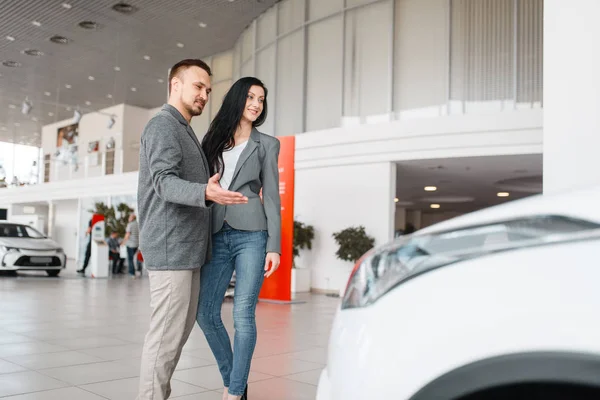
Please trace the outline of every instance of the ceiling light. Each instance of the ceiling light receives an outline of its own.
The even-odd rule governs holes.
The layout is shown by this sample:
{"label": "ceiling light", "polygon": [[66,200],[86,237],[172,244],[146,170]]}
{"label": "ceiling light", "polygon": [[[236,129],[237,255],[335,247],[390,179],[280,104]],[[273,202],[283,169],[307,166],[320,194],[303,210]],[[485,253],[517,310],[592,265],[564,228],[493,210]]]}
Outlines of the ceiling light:
{"label": "ceiling light", "polygon": [[32,108],[32,105],[27,98],[23,101],[21,110],[22,114],[27,115],[29,114]]}
{"label": "ceiling light", "polygon": [[149,55],[145,55],[143,56],[144,60],[148,60],[147,61],[151,59],[151,57]]}
{"label": "ceiling light", "polygon": [[45,94],[45,96],[51,96],[51,93],[47,91],[43,94]]}
{"label": "ceiling light", "polygon": [[67,106],[66,109],[66,111],[70,111],[69,112],[73,109],[69,106]]}
{"label": "ceiling light", "polygon": [[91,105],[91,102],[90,101],[86,101],[85,104],[89,106]]}
{"label": "ceiling light", "polygon": [[10,60],[6,60],[8,61],[3,61],[2,64],[7,67],[16,68],[16,67],[20,67],[23,65],[19,62]]}
{"label": "ceiling light", "polygon": [[3,126],[0,128],[0,130],[4,131],[7,131],[7,128]]}
{"label": "ceiling light", "polygon": [[498,192],[497,195],[499,197],[508,197],[510,196],[509,192]]}
{"label": "ceiling light", "polygon": [[62,7],[66,9],[71,9],[72,7],[72,5],[68,3],[62,3]]}
{"label": "ceiling light", "polygon": [[51,117],[55,115],[54,114],[53,112],[49,112],[48,115],[49,116]]}
{"label": "ceiling light", "polygon": [[207,26],[207,24],[203,22],[200,22],[199,25],[201,28],[206,28]]}
{"label": "ceiling light", "polygon": [[136,92],[137,90],[137,88],[133,87],[131,89],[132,92]]}
{"label": "ceiling light", "polygon": [[35,117],[30,118],[32,119],[32,121],[36,122],[39,120],[37,119],[39,118]]}
{"label": "ceiling light", "polygon": [[74,112],[73,119],[73,123],[76,124],[81,120],[82,116],[79,110],[75,110]]}
{"label": "ceiling light", "polygon": [[184,47],[184,44],[182,43],[177,43],[177,47],[182,48]]}
{"label": "ceiling light", "polygon": [[21,125],[19,122],[15,122],[14,124],[17,128],[18,127]]}
{"label": "ceiling light", "polygon": [[164,80],[161,78],[159,78],[158,81],[158,83],[164,83]]}
{"label": "ceiling light", "polygon": [[69,89],[73,87],[69,84],[65,84],[65,88]]}
{"label": "ceiling light", "polygon": [[98,28],[98,24],[96,22],[87,20],[85,21],[83,21],[78,24],[81,28],[89,30],[93,30]]}
{"label": "ceiling light", "polygon": [[9,104],[8,108],[9,107],[11,109],[16,109],[16,106],[13,104]]}
{"label": "ceiling light", "polygon": [[31,56],[36,56],[34,57],[42,56],[44,53],[42,51],[35,49],[27,49],[23,51],[23,55],[24,54]]}
{"label": "ceiling light", "polygon": [[118,66],[115,66],[114,69],[115,71],[119,71],[122,69]]}
{"label": "ceiling light", "polygon": [[69,43],[70,40],[67,38],[63,36],[57,35],[53,35],[49,40],[54,43],[59,44],[65,45]]}
{"label": "ceiling light", "polygon": [[396,197],[394,200],[395,203],[398,203],[399,202],[399,198]]}
{"label": "ceiling light", "polygon": [[107,98],[112,99],[113,98],[112,94],[107,94],[106,98],[107,96]]}
{"label": "ceiling light", "polygon": [[10,41],[15,41],[15,38],[13,36],[8,35],[7,34],[6,39]]}
{"label": "ceiling light", "polygon": [[435,209],[439,209],[441,207],[440,204],[432,204],[431,203],[430,208]]}
{"label": "ceiling light", "polygon": [[424,190],[427,191],[432,192],[437,190],[437,187],[435,186],[428,186],[424,187]]}
{"label": "ceiling light", "polygon": [[32,20],[32,24],[37,27],[41,27],[42,24],[38,21],[34,20],[33,22]]}
{"label": "ceiling light", "polygon": [[136,10],[137,12],[137,7],[134,6],[127,3],[121,2],[112,6],[112,9],[117,12],[124,14],[128,14],[126,15],[133,14]]}
{"label": "ceiling light", "polygon": [[94,76],[90,76],[87,78],[91,81],[94,81],[95,79],[95,77]]}

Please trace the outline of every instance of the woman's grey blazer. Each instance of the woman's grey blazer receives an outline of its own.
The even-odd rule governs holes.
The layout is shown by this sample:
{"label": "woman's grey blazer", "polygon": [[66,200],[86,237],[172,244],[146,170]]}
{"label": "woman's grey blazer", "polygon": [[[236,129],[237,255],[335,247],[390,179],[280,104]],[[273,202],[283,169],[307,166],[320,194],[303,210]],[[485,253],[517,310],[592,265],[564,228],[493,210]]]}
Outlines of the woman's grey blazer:
{"label": "woman's grey blazer", "polygon": [[[222,228],[225,220],[234,230],[257,231],[264,230],[268,231],[267,252],[281,253],[281,207],[279,189],[279,176],[278,161],[280,146],[279,140],[274,137],[264,134],[253,128],[247,144],[240,156],[236,166],[229,190],[241,193],[248,198],[248,203],[244,204],[226,206],[214,204],[212,208],[212,233],[216,233]],[[261,188],[263,196],[262,202],[259,196]]]}

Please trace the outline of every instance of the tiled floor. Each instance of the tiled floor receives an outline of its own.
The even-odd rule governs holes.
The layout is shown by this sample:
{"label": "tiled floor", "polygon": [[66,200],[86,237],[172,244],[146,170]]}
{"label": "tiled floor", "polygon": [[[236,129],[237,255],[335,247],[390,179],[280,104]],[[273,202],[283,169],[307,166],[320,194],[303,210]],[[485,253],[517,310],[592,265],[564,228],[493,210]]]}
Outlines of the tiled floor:
{"label": "tiled floor", "polygon": [[[132,280],[125,276],[101,280],[77,277],[73,272],[65,271],[61,278],[47,278],[44,274],[28,273],[12,276],[0,275],[0,399],[5,400],[135,400],[141,350],[149,318],[148,278]],[[253,400],[314,400],[319,374],[325,364],[327,340],[338,299],[317,295],[304,295],[306,303],[293,305],[259,304],[257,310],[259,337],[249,379],[249,397]],[[172,382],[172,398],[183,400],[221,400],[222,383],[215,361],[199,328],[195,328],[185,348]],[[224,304],[223,321],[232,333],[232,301]]]}

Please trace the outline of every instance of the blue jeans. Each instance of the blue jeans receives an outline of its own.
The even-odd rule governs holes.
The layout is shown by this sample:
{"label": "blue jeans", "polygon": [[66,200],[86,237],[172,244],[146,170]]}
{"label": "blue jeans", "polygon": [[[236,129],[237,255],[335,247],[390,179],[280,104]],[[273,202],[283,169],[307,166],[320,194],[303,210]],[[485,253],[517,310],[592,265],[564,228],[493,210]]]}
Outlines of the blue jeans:
{"label": "blue jeans", "polygon": [[135,276],[135,266],[134,259],[135,255],[137,252],[138,248],[136,247],[128,247],[127,245],[128,265],[128,271],[130,275]]}
{"label": "blue jeans", "polygon": [[[225,224],[223,228],[212,237],[212,260],[201,268],[200,291],[197,320],[217,361],[224,385],[231,395],[242,395],[246,386],[251,362],[257,339],[255,312],[258,297],[264,278],[264,266],[266,254],[267,231],[242,231],[236,230]],[[225,294],[235,269],[236,275],[233,316],[235,332],[234,341],[235,354],[232,350],[230,339],[221,319],[221,309]]]}

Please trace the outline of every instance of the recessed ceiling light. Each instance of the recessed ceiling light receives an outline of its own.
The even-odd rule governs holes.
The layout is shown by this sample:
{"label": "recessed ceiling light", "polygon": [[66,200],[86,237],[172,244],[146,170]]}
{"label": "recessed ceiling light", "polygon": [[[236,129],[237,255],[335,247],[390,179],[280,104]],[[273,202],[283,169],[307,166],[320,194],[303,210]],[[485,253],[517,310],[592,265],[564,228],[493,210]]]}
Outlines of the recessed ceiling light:
{"label": "recessed ceiling light", "polygon": [[86,101],[85,104],[89,106],[91,105],[91,102],[90,101]]}
{"label": "recessed ceiling light", "polygon": [[9,108],[12,109],[16,109],[16,105],[13,104],[9,104]]}
{"label": "recessed ceiling light", "polygon": [[164,83],[164,79],[160,78],[156,81],[158,81],[158,83]]}
{"label": "recessed ceiling light", "polygon": [[95,77],[94,76],[90,76],[87,78],[91,81],[94,81],[95,79]]}
{"label": "recessed ceiling light", "polygon": [[441,207],[440,204],[432,204],[431,203],[430,208],[435,209],[439,209]]}
{"label": "recessed ceiling light", "polygon": [[112,6],[113,10],[123,14],[133,14],[136,10],[137,12],[137,7],[134,6],[127,3],[121,2]]}
{"label": "recessed ceiling light", "polygon": [[21,67],[23,65],[19,62],[10,60],[7,60],[2,62],[2,65],[13,68]]}
{"label": "recessed ceiling light", "polygon": [[184,44],[179,42],[178,44],[177,42],[177,47],[182,48],[184,47]]}
{"label": "recessed ceiling light", "polygon": [[70,40],[67,38],[63,36],[57,35],[53,35],[49,40],[54,43],[59,44],[65,45],[69,43]]}
{"label": "recessed ceiling light", "polygon": [[72,5],[68,3],[64,2],[66,3],[62,3],[62,7],[66,9],[71,9],[72,7]]}
{"label": "recessed ceiling light", "polygon": [[69,106],[67,106],[66,109],[66,111],[70,111],[73,109]]}
{"label": "recessed ceiling light", "polygon": [[83,21],[78,24],[81,28],[89,30],[93,30],[98,28],[98,24],[96,22],[87,20],[85,21]]}
{"label": "recessed ceiling light", "polygon": [[119,71],[122,69],[118,66],[115,66],[114,69],[115,71]]}
{"label": "recessed ceiling light", "polygon": [[72,86],[69,84],[65,84],[65,88],[70,89]]}
{"label": "recessed ceiling light", "polygon": [[432,192],[437,190],[437,187],[435,186],[428,186],[424,187],[424,190],[427,191]]}
{"label": "recessed ceiling light", "polygon": [[31,22],[33,23],[32,24],[37,27],[41,27],[42,24],[39,21],[35,20]]}
{"label": "recessed ceiling light", "polygon": [[3,127],[0,128],[0,130],[5,131],[7,131],[7,128],[3,126]]}
{"label": "recessed ceiling light", "polygon": [[113,98],[112,94],[107,94],[106,98],[107,96],[107,98],[112,99]]}
{"label": "recessed ceiling light", "polygon": [[8,35],[6,37],[7,40],[11,41],[15,41],[15,37]]}
{"label": "recessed ceiling light", "polygon": [[43,94],[45,94],[45,96],[51,96],[51,93],[47,91]]}
{"label": "recessed ceiling light", "polygon": [[134,92],[138,91],[137,90],[137,88],[133,87],[131,87],[131,91]]}
{"label": "recessed ceiling light", "polygon": [[49,116],[51,117],[55,115],[54,114],[53,112],[49,112],[48,115]]}
{"label": "recessed ceiling light", "polygon": [[207,26],[207,24],[203,22],[199,22],[199,26],[202,28],[206,28]]}
{"label": "recessed ceiling light", "polygon": [[498,192],[497,195],[499,197],[508,197],[510,196],[509,192]]}
{"label": "recessed ceiling light", "polygon": [[35,49],[27,49],[23,51],[23,55],[24,54],[31,56],[36,56],[34,57],[42,56],[44,53],[42,51]]}
{"label": "recessed ceiling light", "polygon": [[14,124],[17,128],[18,127],[21,125],[19,122],[15,122]]}
{"label": "recessed ceiling light", "polygon": [[37,119],[39,118],[35,117],[30,118],[32,119],[32,121],[36,122],[39,120]]}
{"label": "recessed ceiling light", "polygon": [[144,60],[149,60],[152,58],[148,55],[145,55],[143,56]]}

